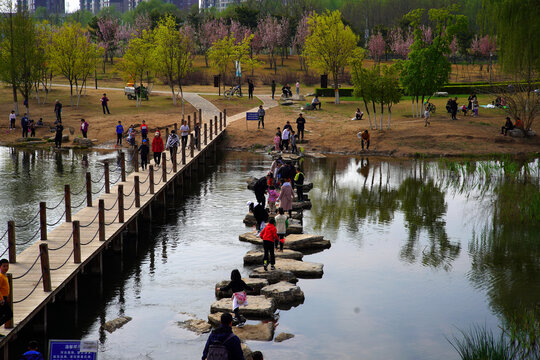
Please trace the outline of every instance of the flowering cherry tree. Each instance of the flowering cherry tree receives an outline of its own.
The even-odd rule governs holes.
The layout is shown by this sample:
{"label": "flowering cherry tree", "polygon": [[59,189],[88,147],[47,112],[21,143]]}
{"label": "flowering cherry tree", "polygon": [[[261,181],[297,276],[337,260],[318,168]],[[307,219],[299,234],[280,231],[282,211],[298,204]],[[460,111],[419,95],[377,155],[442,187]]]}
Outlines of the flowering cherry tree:
{"label": "flowering cherry tree", "polygon": [[312,14],[305,13],[299,22],[296,31],[296,33],[293,39],[292,44],[296,51],[299,56],[300,66],[302,70],[308,71],[306,59],[303,55],[305,40],[309,34],[308,19]]}
{"label": "flowering cherry tree", "polygon": [[274,56],[276,48],[280,45],[280,41],[279,37],[281,33],[280,26],[280,22],[275,18],[269,15],[259,21],[258,29],[261,36],[262,41],[264,48],[268,51],[270,58],[270,67],[274,67],[275,72],[277,72],[277,63]]}
{"label": "flowering cherry tree", "polygon": [[198,36],[199,44],[201,50],[205,55],[205,63],[208,68],[208,59],[206,54],[208,50],[212,45],[212,44],[228,35],[229,30],[227,26],[223,20],[219,19],[212,19],[203,23],[200,28]]}
{"label": "flowering cherry tree", "polygon": [[405,35],[402,30],[403,29],[399,28],[392,29],[389,34],[389,46],[392,51],[397,55],[403,58],[407,58],[410,51],[410,47],[414,41],[413,33],[409,30]]}
{"label": "flowering cherry tree", "polygon": [[385,52],[386,47],[386,43],[382,35],[383,34],[378,33],[371,36],[368,43],[368,48],[373,59],[375,59],[379,63],[381,59]]}

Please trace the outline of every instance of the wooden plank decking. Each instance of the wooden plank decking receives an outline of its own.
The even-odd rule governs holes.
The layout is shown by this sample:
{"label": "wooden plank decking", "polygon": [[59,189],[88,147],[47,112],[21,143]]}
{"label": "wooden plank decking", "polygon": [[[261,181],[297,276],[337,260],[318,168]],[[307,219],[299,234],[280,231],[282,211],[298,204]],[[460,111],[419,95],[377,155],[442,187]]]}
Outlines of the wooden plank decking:
{"label": "wooden plank decking", "polygon": [[[85,207],[72,216],[72,221],[80,220],[81,263],[75,264],[73,253],[74,249],[72,236],[73,228],[72,222],[64,222],[47,234],[47,240],[43,241],[37,240],[17,256],[17,262],[10,264],[10,272],[13,277],[13,328],[0,329],[0,333],[6,336],[0,340],[0,347],[4,347],[4,358],[7,359],[7,344],[14,339],[15,334],[27,323],[94,258],[101,255],[102,250],[108,246],[145,208],[181,174],[206,156],[209,151],[215,151],[216,144],[224,134],[225,126],[222,131],[218,130],[211,141],[208,137],[208,144],[204,146],[204,134],[201,130],[201,150],[194,149],[194,156],[190,157],[189,147],[186,147],[186,164],[182,165],[182,158],[180,150],[177,156],[177,171],[173,172],[173,166],[167,150],[167,182],[162,181],[162,167],[154,168],[154,194],[150,194],[150,188],[149,169],[126,174],[126,182],[118,181],[115,185],[111,185],[110,193],[103,193],[97,198],[92,200],[92,207]],[[44,243],[48,244],[48,249],[52,290],[46,293],[43,289],[42,274],[39,245]],[[105,208],[105,241],[99,241],[98,200],[104,200]],[[118,187],[121,183],[124,189],[124,222],[120,223],[118,217]],[[139,176],[140,186],[140,207],[135,206],[135,193],[134,188],[135,176]]]}

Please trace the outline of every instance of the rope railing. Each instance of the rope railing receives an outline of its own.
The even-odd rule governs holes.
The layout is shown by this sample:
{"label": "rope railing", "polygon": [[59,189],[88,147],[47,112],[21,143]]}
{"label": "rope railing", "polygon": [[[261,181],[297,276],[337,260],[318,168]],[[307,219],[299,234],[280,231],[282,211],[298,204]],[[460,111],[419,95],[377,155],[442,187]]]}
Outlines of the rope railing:
{"label": "rope railing", "polygon": [[149,172],[148,174],[144,181],[139,180],[140,185],[141,184],[144,184],[148,181],[150,174]]}
{"label": "rope railing", "polygon": [[80,203],[77,205],[71,207],[74,208],[78,208],[82,206],[82,205],[86,203],[87,199],[85,196]]}
{"label": "rope railing", "polygon": [[105,223],[105,226],[108,226],[113,224],[118,219],[119,213],[117,213],[114,219],[109,223]]}
{"label": "rope railing", "polygon": [[21,303],[22,302],[29,298],[33,293],[41,282],[43,278],[43,275],[42,275],[34,287],[30,292],[30,293],[23,298],[19,300],[13,301],[13,304]]}
{"label": "rope railing", "polygon": [[47,226],[54,226],[58,224],[59,222],[63,220],[66,213],[65,209],[62,214],[58,220],[56,222],[52,223],[46,223]]}
{"label": "rope railing", "polygon": [[0,237],[0,241],[4,239],[4,238],[8,232],[8,229],[6,229],[6,230],[2,236]]}
{"label": "rope railing", "polygon": [[147,190],[143,193],[139,195],[141,197],[147,195],[150,190],[150,187],[147,187]]}
{"label": "rope railing", "polygon": [[31,223],[33,223],[35,219],[39,216],[40,212],[39,210],[34,217],[28,222],[25,224],[21,225],[15,224],[15,227],[18,228],[28,227]]}
{"label": "rope railing", "polygon": [[74,253],[74,249],[73,249],[68,257],[63,264],[58,267],[54,268],[50,268],[50,271],[55,271],[60,269],[67,263]]}
{"label": "rope railing", "polygon": [[167,174],[171,174],[173,172],[173,168],[172,167],[168,170],[170,171],[166,171]]}
{"label": "rope railing", "polygon": [[35,238],[41,230],[41,228],[38,228],[34,234],[26,241],[21,243],[16,243],[17,246],[24,245],[28,244],[30,242],[35,239]]}
{"label": "rope railing", "polygon": [[121,179],[121,173],[118,178],[114,181],[110,181],[110,184],[114,184],[118,183]]}
{"label": "rope railing", "polygon": [[63,203],[65,199],[65,193],[64,195],[60,201],[56,206],[52,207],[46,207],[47,210],[53,210],[55,209]]}
{"label": "rope railing", "polygon": [[115,202],[113,204],[110,208],[104,208],[105,211],[109,211],[113,210],[116,205],[118,201],[118,198],[116,198]]}
{"label": "rope railing", "polygon": [[95,195],[101,193],[103,190],[105,186],[105,183],[103,183],[100,189],[95,192],[93,190],[92,193],[93,194]]}
{"label": "rope railing", "polygon": [[21,279],[22,278],[28,274],[33,268],[36,264],[38,260],[39,260],[41,256],[41,251],[36,258],[36,259],[31,266],[31,267],[27,269],[25,273],[19,276],[15,277],[13,277],[13,280]]}
{"label": "rope railing", "polygon": [[156,181],[155,180],[154,185],[159,185],[163,180],[164,179],[160,176],[158,181]]}
{"label": "rope railing", "polygon": [[81,246],[85,246],[89,244],[95,239],[99,232],[100,229],[99,226],[95,234],[94,235],[88,242],[84,243],[81,242],[80,244]]}
{"label": "rope railing", "polygon": [[124,210],[125,211],[130,210],[133,206],[135,202],[135,197],[129,207],[125,207]]}
{"label": "rope railing", "polygon": [[81,228],[85,228],[88,227],[94,223],[97,218],[99,214],[99,211],[98,211],[92,221],[91,220],[88,224],[84,225],[81,224],[80,226]]}
{"label": "rope railing", "polygon": [[67,245],[72,238],[73,236],[73,232],[72,232],[69,237],[66,241],[65,243],[60,246],[56,248],[48,248],[49,251],[56,251],[61,249]]}
{"label": "rope railing", "polygon": [[86,186],[86,184],[84,184],[80,191],[76,192],[71,192],[71,194],[76,196],[77,195],[81,194],[84,190],[85,192]]}
{"label": "rope railing", "polygon": [[128,197],[134,192],[135,186],[133,186],[131,190],[128,194],[124,194],[124,197]]}
{"label": "rope railing", "polygon": [[1,257],[3,257],[9,249],[10,248],[9,243],[8,245],[4,251],[0,256]]}
{"label": "rope railing", "polygon": [[105,172],[103,172],[103,174],[99,179],[94,181],[94,180],[91,179],[92,183],[98,184],[97,183],[101,182],[101,181],[104,177],[105,176]]}

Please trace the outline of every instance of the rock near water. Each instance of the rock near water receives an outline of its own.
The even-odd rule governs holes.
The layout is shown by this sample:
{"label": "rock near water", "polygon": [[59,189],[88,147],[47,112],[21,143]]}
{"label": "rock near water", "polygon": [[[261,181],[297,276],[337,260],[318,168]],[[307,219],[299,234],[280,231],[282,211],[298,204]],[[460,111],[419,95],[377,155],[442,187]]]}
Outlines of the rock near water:
{"label": "rock near water", "polygon": [[265,271],[262,266],[255,269],[249,276],[253,278],[259,278],[266,279],[271,284],[277,283],[281,281],[286,281],[291,283],[296,284],[298,281],[297,277],[290,271],[276,270],[271,270]]}
{"label": "rock near water", "polygon": [[[249,278],[243,278],[242,280],[249,286],[253,288],[253,290],[248,290],[246,295],[260,295],[260,290],[269,284],[267,280],[263,279]],[[216,284],[215,290],[215,294],[217,299],[226,298],[230,298],[232,295],[232,290],[224,291],[219,291],[216,289],[226,286],[229,282],[227,279]]]}
{"label": "rock near water", "polygon": [[294,338],[294,334],[286,333],[279,333],[274,340],[276,342],[281,342],[289,339]]}
{"label": "rock near water", "polygon": [[[265,296],[248,296],[247,298],[248,306],[240,306],[240,314],[248,318],[263,319],[268,318],[272,318],[276,308],[274,300],[270,298],[266,298]],[[217,301],[212,304],[210,309],[211,313],[224,312],[230,312],[232,309],[232,299],[228,298],[224,298]]]}
{"label": "rock near water", "polygon": [[[249,250],[244,257],[244,265],[261,265],[263,262],[264,252],[257,250]],[[280,258],[281,259],[287,259],[302,260],[303,254],[300,252],[288,249],[284,249],[283,252],[276,251],[275,253],[276,259]]]}
{"label": "rock near water", "polygon": [[[299,234],[292,234],[285,237],[284,249],[285,248],[303,252],[309,251],[313,251],[330,248],[331,244],[330,241],[324,239],[324,237],[319,235]],[[239,240],[244,242],[248,242],[254,244],[262,246],[262,239],[252,232],[248,232],[243,234],[239,236]]]}
{"label": "rock near water", "polygon": [[109,321],[105,323],[101,326],[102,328],[110,333],[114,332],[115,331],[120,328],[127,323],[132,320],[132,318],[128,316],[123,316],[110,321]]}
{"label": "rock near water", "polygon": [[305,298],[303,292],[299,286],[292,284],[288,282],[283,281],[278,283],[266,286],[261,290],[261,294],[267,297],[273,298],[275,300],[278,307],[286,306],[297,305],[303,303]]}

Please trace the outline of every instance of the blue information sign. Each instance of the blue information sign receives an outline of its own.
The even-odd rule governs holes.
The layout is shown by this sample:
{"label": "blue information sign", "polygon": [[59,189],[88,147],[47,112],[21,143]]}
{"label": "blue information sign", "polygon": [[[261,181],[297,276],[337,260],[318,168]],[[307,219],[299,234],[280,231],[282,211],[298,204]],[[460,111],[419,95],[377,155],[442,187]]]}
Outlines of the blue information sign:
{"label": "blue information sign", "polygon": [[[81,341],[77,340],[50,340],[49,345],[49,360],[97,360],[97,341],[85,342],[81,345]],[[81,352],[81,346],[84,350],[91,350],[86,352]],[[95,348],[94,349],[92,345],[95,344]]]}
{"label": "blue information sign", "polygon": [[259,119],[258,113],[256,112],[246,112],[246,120],[249,121],[258,121]]}

